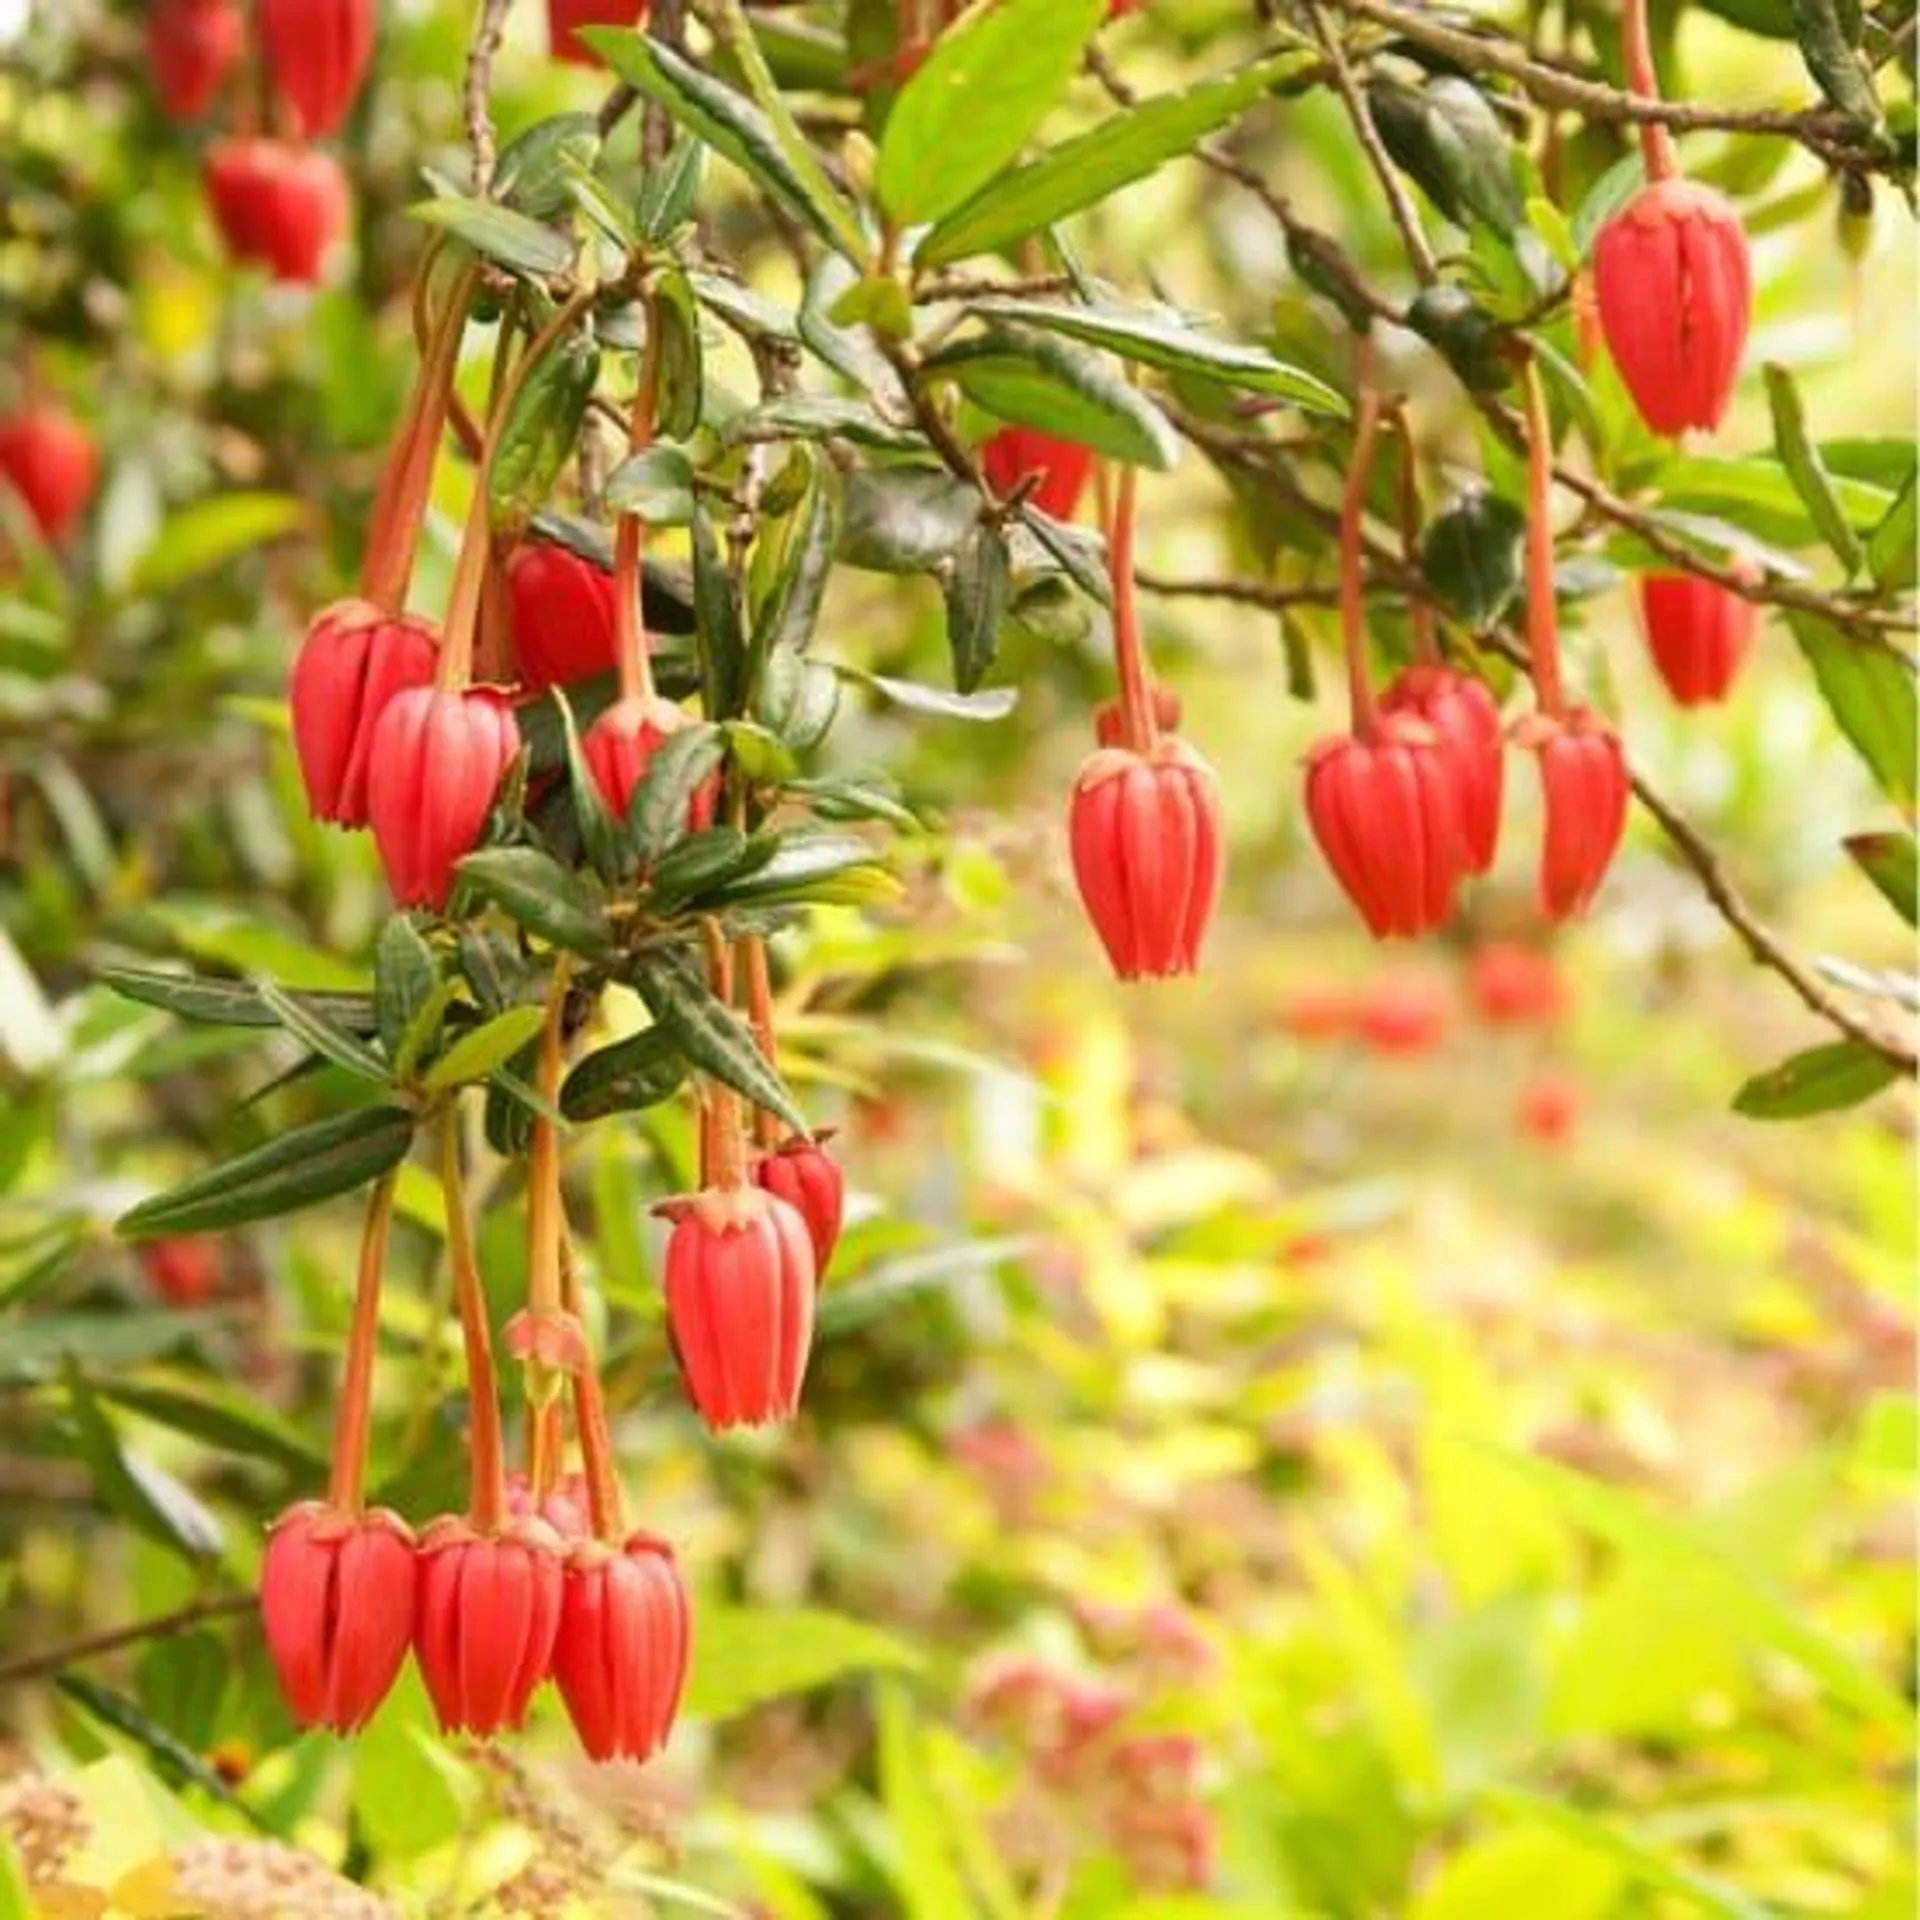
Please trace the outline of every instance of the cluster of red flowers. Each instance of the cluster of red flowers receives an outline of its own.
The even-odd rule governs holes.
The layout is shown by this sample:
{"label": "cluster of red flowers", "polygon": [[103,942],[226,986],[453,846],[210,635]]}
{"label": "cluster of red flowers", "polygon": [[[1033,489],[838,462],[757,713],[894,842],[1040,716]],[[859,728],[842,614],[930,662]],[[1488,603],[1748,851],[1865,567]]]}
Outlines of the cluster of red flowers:
{"label": "cluster of red flowers", "polygon": [[[248,123],[209,144],[204,163],[207,200],[233,259],[263,268],[275,281],[312,286],[321,280],[350,223],[350,200],[345,176],[331,154],[304,143],[337,133],[361,88],[371,62],[376,30],[374,0],[256,0],[258,51],[278,129],[263,133]],[[247,10],[236,0],[154,0],[147,19],[147,49],[155,88],[164,110],[177,121],[199,121],[214,107],[246,53]]]}

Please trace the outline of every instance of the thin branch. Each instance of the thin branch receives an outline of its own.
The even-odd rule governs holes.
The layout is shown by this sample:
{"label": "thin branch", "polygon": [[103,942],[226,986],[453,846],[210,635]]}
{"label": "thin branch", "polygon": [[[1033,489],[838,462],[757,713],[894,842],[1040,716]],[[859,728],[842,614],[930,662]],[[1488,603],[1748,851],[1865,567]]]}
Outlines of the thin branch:
{"label": "thin branch", "polygon": [[482,0],[466,67],[463,93],[466,131],[472,156],[471,178],[473,195],[483,199],[490,193],[497,159],[497,140],[491,112],[492,67],[503,41],[506,19],[513,0]]}
{"label": "thin branch", "polygon": [[1216,578],[1185,580],[1136,571],[1136,586],[1164,598],[1208,598],[1275,611],[1306,605],[1333,607],[1339,599],[1335,585],[1277,585],[1258,581]]}
{"label": "thin branch", "polygon": [[153,1640],[177,1636],[210,1622],[253,1613],[258,1603],[253,1595],[222,1595],[196,1600],[170,1613],[120,1627],[82,1636],[0,1664],[0,1685],[46,1677],[85,1660]]}
{"label": "thin branch", "polygon": [[1076,283],[1065,274],[1046,274],[1013,279],[960,275],[931,278],[916,284],[911,297],[917,305],[991,298],[1018,298],[1041,297],[1072,292]]}

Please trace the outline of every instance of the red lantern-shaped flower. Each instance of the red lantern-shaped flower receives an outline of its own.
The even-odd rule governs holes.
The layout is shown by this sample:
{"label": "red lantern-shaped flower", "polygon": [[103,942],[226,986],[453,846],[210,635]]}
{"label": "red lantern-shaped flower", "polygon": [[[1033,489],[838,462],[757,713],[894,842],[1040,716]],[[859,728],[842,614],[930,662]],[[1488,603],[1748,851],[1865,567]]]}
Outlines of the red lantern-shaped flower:
{"label": "red lantern-shaped flower", "polygon": [[72,530],[93,496],[99,463],[92,438],[75,418],[56,405],[36,404],[0,422],[0,482],[17,494],[45,542],[56,545]]}
{"label": "red lantern-shaped flower", "polygon": [[345,178],[330,154],[257,138],[222,140],[208,151],[205,178],[214,217],[235,260],[264,267],[278,282],[317,285],[348,226],[349,198]]}
{"label": "red lantern-shaped flower", "polygon": [[1545,815],[1545,832],[1539,877],[1540,903],[1547,916],[1557,921],[1584,912],[1605,879],[1623,835],[1631,788],[1624,750],[1616,732],[1588,708],[1574,706],[1561,720],[1543,712],[1528,716],[1515,728],[1515,741],[1538,754]]}
{"label": "red lantern-shaped flower", "polygon": [[1071,519],[1081,499],[1092,470],[1094,456],[1091,449],[1032,428],[1007,425],[994,434],[980,448],[981,469],[996,494],[1005,497],[1029,473],[1041,476],[1031,502],[1054,519]]}
{"label": "red lantern-shaped flower", "polygon": [[[655,753],[666,739],[692,723],[683,709],[660,697],[641,696],[617,702],[598,716],[582,740],[582,754],[609,809],[618,819],[624,817]],[[717,782],[709,780],[697,790],[689,806],[689,831],[700,831],[711,824],[718,796]]]}
{"label": "red lantern-shaped flower", "polygon": [[375,0],[258,0],[263,56],[274,91],[289,105],[300,133],[310,139],[327,137],[339,128],[359,91],[372,58],[376,28]]}
{"label": "red lantern-shaped flower", "polygon": [[1643,577],[1639,589],[1643,620],[1654,663],[1675,701],[1686,708],[1724,700],[1746,657],[1757,631],[1760,610],[1755,602],[1715,581],[1684,573]]}
{"label": "red lantern-shaped flower", "polygon": [[245,22],[236,0],[154,0],[147,15],[146,49],[157,95],[166,114],[175,121],[195,120],[207,111],[242,54]]}
{"label": "red lantern-shaped flower", "polygon": [[843,1224],[846,1176],[821,1136],[811,1139],[796,1137],[778,1149],[762,1156],[753,1167],[754,1184],[793,1207],[805,1221],[813,1248],[816,1280],[824,1277]]}
{"label": "red lantern-shaped flower", "polygon": [[808,1224],[792,1206],[754,1186],[709,1189],[657,1209],[675,1222],[666,1253],[665,1291],[672,1342],[689,1397],[707,1424],[717,1430],[789,1418],[796,1411],[810,1351],[817,1280]]}
{"label": "red lantern-shaped flower", "polygon": [[365,1724],[388,1693],[405,1658],[415,1623],[417,1570],[413,1534],[397,1516],[381,1509],[355,1514],[308,1502],[290,1510],[275,1524],[261,1570],[261,1611],[266,1640],[288,1705],[298,1721],[349,1734]]}
{"label": "red lantern-shaped flower", "polygon": [[442,908],[450,891],[457,862],[479,845],[496,792],[520,748],[511,708],[500,694],[487,689],[446,690],[430,687],[404,691],[389,701],[374,728],[368,784],[368,817],[397,905]]}
{"label": "red lantern-shaped flower", "polygon": [[1185,742],[1166,737],[1140,752],[1121,747],[1099,749],[1083,765],[1070,802],[1070,851],[1080,895],[1117,977],[1124,980],[1194,973],[1218,898],[1224,861],[1217,782],[1210,766]]}
{"label": "red lantern-shaped flower", "polygon": [[516,550],[505,569],[514,645],[522,682],[534,691],[564,685],[613,669],[615,662],[615,586],[611,575],[560,546],[534,540]]}
{"label": "red lantern-shaped flower", "polygon": [[407,616],[387,616],[365,601],[348,600],[327,608],[313,620],[293,669],[290,698],[293,737],[311,812],[316,820],[353,827],[366,826],[373,734],[381,716],[397,694],[430,686],[438,657],[434,630],[427,622]]}
{"label": "red lantern-shaped flower", "polygon": [[1330,866],[1376,938],[1413,938],[1439,927],[1450,914],[1464,856],[1456,763],[1433,729],[1406,714],[1382,716],[1369,731],[1324,742],[1309,756],[1305,800],[1312,830]]}
{"label": "red lantern-shaped flower", "polygon": [[592,26],[638,27],[645,24],[649,0],[548,0],[549,42],[553,58],[581,66],[602,66],[599,56],[576,37],[579,29]]}
{"label": "red lantern-shaped flower", "polygon": [[1482,875],[1492,869],[1498,845],[1504,788],[1505,736],[1497,702],[1483,681],[1440,664],[1416,664],[1402,672],[1380,700],[1383,712],[1411,714],[1427,724],[1454,766],[1454,794],[1461,833],[1465,872]]}
{"label": "red lantern-shaped flower", "polygon": [[667,1744],[686,1678],[691,1638],[690,1604],[673,1550],[665,1541],[637,1532],[618,1549],[596,1542],[575,1546],[567,1562],[561,1622],[552,1660],[553,1675],[584,1750],[596,1761],[647,1759]]}
{"label": "red lantern-shaped flower", "polygon": [[558,1534],[539,1520],[517,1521],[498,1534],[479,1533],[464,1519],[437,1520],[422,1536],[415,1652],[442,1730],[486,1736],[522,1725],[533,1693],[549,1673],[561,1612],[564,1555]]}
{"label": "red lantern-shaped flower", "polygon": [[1671,176],[1649,186],[1603,228],[1594,251],[1595,286],[1601,322],[1613,359],[1642,417],[1657,432],[1675,437],[1688,428],[1716,428],[1726,411],[1743,357],[1752,308],[1752,282],[1747,240],[1736,211],[1717,191]]}

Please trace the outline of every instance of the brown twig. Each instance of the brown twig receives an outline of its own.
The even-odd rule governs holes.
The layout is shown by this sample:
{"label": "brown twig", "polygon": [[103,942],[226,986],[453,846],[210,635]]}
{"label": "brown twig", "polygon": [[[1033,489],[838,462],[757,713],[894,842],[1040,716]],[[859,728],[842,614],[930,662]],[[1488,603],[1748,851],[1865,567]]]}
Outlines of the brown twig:
{"label": "brown twig", "polygon": [[0,1664],[0,1685],[45,1677],[88,1659],[154,1640],[183,1634],[210,1622],[253,1613],[258,1603],[253,1595],[220,1595],[197,1600],[164,1615],[82,1636]]}
{"label": "brown twig", "polygon": [[490,192],[497,159],[497,140],[491,112],[492,67],[503,41],[506,19],[513,0],[482,0],[465,72],[463,92],[466,131],[472,156],[471,179],[473,195],[483,198]]}

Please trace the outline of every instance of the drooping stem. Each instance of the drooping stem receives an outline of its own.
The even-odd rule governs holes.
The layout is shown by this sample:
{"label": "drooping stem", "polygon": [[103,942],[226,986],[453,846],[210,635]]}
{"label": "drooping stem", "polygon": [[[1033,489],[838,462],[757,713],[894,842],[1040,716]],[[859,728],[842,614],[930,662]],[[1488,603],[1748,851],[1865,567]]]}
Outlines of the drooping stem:
{"label": "drooping stem", "polygon": [[1156,744],[1158,732],[1153,708],[1150,674],[1139,631],[1134,570],[1135,533],[1137,514],[1137,470],[1131,463],[1121,465],[1107,531],[1109,572],[1116,661],[1120,685],[1123,740],[1134,752],[1150,752]]}
{"label": "drooping stem", "polygon": [[[761,1054],[777,1071],[778,1043],[774,1025],[769,961],[764,935],[748,934],[739,942],[748,993],[750,1017]],[[754,1117],[755,1142],[765,1150],[778,1145],[781,1127],[778,1116],[763,1108],[757,1108]]]}
{"label": "drooping stem", "polygon": [[1364,616],[1362,526],[1381,413],[1380,400],[1373,383],[1370,347],[1364,338],[1359,341],[1356,354],[1358,404],[1354,450],[1343,491],[1340,520],[1340,617],[1349,688],[1351,727],[1356,736],[1370,735],[1376,723],[1377,709],[1369,675]]}
{"label": "drooping stem", "polygon": [[[589,1363],[574,1374],[574,1410],[594,1535],[604,1541],[618,1541],[625,1533],[624,1502],[614,1464],[614,1455],[600,1380],[596,1368]],[[565,1310],[579,1318],[582,1302],[570,1240],[563,1237],[561,1253],[562,1294]]]}
{"label": "drooping stem", "polygon": [[[703,1185],[729,1190],[746,1185],[745,1145],[735,1093],[721,1083],[710,1080],[702,1135]],[[730,1004],[733,997],[732,953],[716,919],[707,915],[700,923],[707,959],[710,990],[722,1004]]]}
{"label": "drooping stem", "polygon": [[475,475],[474,489],[457,559],[445,617],[435,683],[442,692],[462,692],[471,682],[479,616],[491,551],[491,505],[485,469]]}
{"label": "drooping stem", "polygon": [[[561,1311],[560,1252],[564,1223],[561,1212],[559,1142],[555,1123],[542,1113],[533,1120],[528,1173],[528,1311],[536,1321]],[[548,1108],[558,1107],[563,1051],[562,1026],[568,991],[568,965],[564,958],[557,963],[550,991],[537,1068],[537,1091]]]}
{"label": "drooping stem", "polygon": [[[1402,549],[1411,579],[1422,581],[1420,551],[1422,512],[1411,424],[1403,409],[1399,414],[1401,449],[1399,504]],[[1437,666],[1442,662],[1432,604],[1418,583],[1408,591],[1414,658],[1420,665]]]}
{"label": "drooping stem", "polygon": [[498,1529],[505,1511],[504,1453],[499,1395],[487,1305],[473,1247],[461,1166],[457,1109],[451,1101],[443,1114],[441,1152],[442,1187],[447,1221],[447,1244],[463,1338],[469,1387],[470,1465],[469,1517],[476,1529],[487,1534]]}
{"label": "drooping stem", "polygon": [[[1648,20],[1648,0],[1622,0],[1623,55],[1629,92],[1653,102],[1661,98],[1652,52]],[[1642,121],[1639,130],[1645,170],[1650,181],[1660,182],[1673,176],[1677,166],[1671,132],[1655,121]]]}
{"label": "drooping stem", "polygon": [[351,1325],[336,1422],[328,1494],[330,1506],[357,1514],[364,1504],[364,1484],[370,1444],[372,1383],[378,1338],[379,1304],[398,1172],[397,1167],[381,1177],[370,1194],[362,1236]]}
{"label": "drooping stem", "polygon": [[1543,711],[1556,719],[1565,713],[1565,700],[1558,643],[1553,536],[1551,518],[1552,464],[1551,426],[1544,387],[1535,359],[1529,358],[1523,376],[1528,462],[1527,519],[1527,638],[1537,697]]}
{"label": "drooping stem", "polygon": [[[626,513],[618,521],[615,548],[615,638],[620,697],[624,700],[653,698],[655,693],[642,599],[642,559],[647,537],[647,525],[637,513]],[[637,455],[653,442],[657,409],[660,359],[658,305],[649,301],[646,314],[646,335],[631,416],[629,450]]]}

